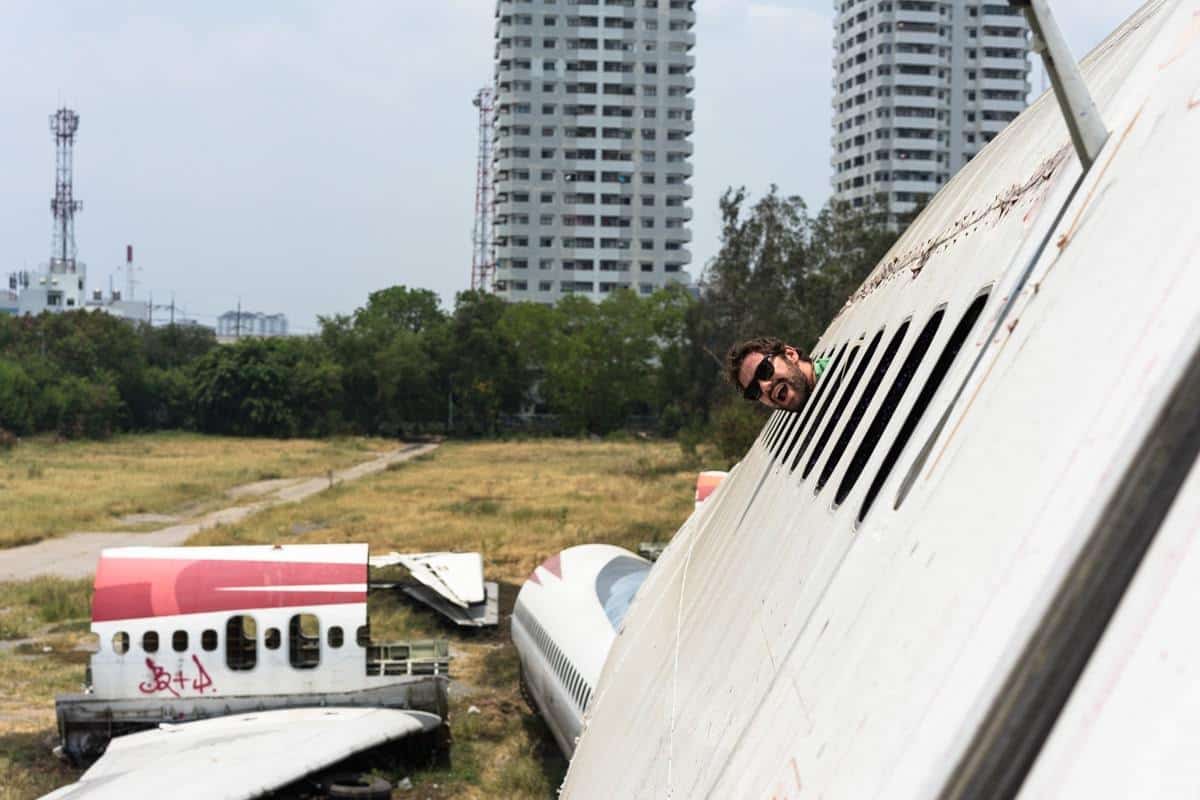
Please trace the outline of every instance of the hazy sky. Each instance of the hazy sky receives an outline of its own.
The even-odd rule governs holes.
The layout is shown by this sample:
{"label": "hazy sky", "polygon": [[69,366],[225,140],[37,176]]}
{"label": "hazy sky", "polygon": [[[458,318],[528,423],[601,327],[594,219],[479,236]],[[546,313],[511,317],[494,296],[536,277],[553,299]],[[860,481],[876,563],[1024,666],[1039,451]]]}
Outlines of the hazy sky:
{"label": "hazy sky", "polygon": [[[363,304],[369,292],[399,283],[436,290],[447,303],[469,284],[477,125],[472,96],[491,79],[494,0],[276,2],[235,0],[180,2],[0,0],[0,275],[45,262],[50,250],[54,149],[47,118],[62,103],[81,114],[75,153],[76,197],[85,204],[75,223],[80,259],[88,264],[90,289],[123,284],[124,244],[133,243],[140,271],[137,297],[177,304],[203,323],[234,307],[288,315],[293,331],[314,331],[318,314],[346,313]],[[726,186],[745,184],[756,197],[773,182],[818,208],[828,197],[833,0],[699,0],[697,8],[693,277],[718,248],[717,198]],[[1053,0],[1054,11],[1075,54],[1082,55],[1138,6],[1137,0]]]}

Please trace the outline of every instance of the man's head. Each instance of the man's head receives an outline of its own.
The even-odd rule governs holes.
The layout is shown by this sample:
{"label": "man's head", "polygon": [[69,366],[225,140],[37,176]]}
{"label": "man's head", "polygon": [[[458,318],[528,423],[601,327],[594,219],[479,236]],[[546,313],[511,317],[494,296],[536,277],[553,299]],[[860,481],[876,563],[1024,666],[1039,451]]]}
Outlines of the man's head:
{"label": "man's head", "polygon": [[750,400],[757,400],[771,408],[798,411],[807,401],[815,380],[812,363],[803,352],[774,337],[759,337],[735,344],[729,351],[726,358],[727,378]]}

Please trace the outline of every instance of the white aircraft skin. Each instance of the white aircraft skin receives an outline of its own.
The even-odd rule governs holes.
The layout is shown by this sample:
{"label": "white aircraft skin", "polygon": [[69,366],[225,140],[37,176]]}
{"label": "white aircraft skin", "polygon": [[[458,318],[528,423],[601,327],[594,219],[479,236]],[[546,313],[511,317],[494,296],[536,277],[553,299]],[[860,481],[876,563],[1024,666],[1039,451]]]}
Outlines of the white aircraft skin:
{"label": "white aircraft skin", "polygon": [[125,800],[142,797],[202,798],[206,800],[245,800],[284,788],[302,776],[334,765],[353,754],[406,736],[434,730],[442,722],[438,716],[423,712],[376,708],[291,708],[226,716],[179,724],[169,724],[114,739],[106,752],[77,782],[44,796],[42,800]]}
{"label": "white aircraft skin", "polygon": [[87,762],[102,752],[109,737],[154,726],[163,721],[182,722],[249,711],[317,705],[375,706],[405,709],[415,706],[444,716],[448,658],[435,646],[366,647],[367,544],[269,546],[122,548],[103,550],[96,574],[92,626],[100,645],[90,661],[88,691],[55,698],[65,755],[77,762]]}
{"label": "white aircraft skin", "polygon": [[518,593],[512,619],[511,636],[520,657],[522,678],[533,703],[544,718],[563,754],[570,758],[582,726],[587,705],[605,659],[635,592],[650,569],[650,562],[619,547],[608,545],[584,545],[566,549],[537,567]]}
{"label": "white aircraft skin", "polygon": [[[1197,550],[1200,483],[1192,469],[1200,382],[1200,0],[1157,0],[1144,6],[1082,62],[1082,73],[1111,135],[1085,175],[1053,95],[1040,98],[943,187],[830,325],[812,352],[837,358],[802,414],[777,412],[719,491],[680,529],[649,575],[605,664],[563,787],[563,798],[671,798],[1194,797],[1200,794],[1200,649],[1193,631],[1200,590]],[[1112,596],[1111,617],[1078,604],[1120,564],[1139,571]],[[990,757],[1012,751],[1021,756],[994,785],[983,780]],[[1112,551],[1113,531],[1152,537],[1144,550]],[[1050,680],[1073,653],[1086,660],[1060,687]],[[909,358],[940,310],[925,356]],[[1038,716],[1041,696],[1059,698]],[[1077,633],[1098,619],[1091,641]]]}

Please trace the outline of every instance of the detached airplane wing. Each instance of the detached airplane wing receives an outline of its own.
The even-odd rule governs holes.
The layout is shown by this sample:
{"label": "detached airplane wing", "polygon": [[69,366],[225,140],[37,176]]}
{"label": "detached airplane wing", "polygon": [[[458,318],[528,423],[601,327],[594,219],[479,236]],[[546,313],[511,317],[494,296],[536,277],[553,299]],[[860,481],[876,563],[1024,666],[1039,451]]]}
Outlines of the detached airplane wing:
{"label": "detached airplane wing", "polygon": [[369,565],[376,568],[399,564],[408,569],[415,579],[434,590],[448,601],[464,609],[473,604],[484,602],[486,598],[484,585],[482,560],[479,553],[461,553],[437,552],[433,553],[403,554],[393,553],[369,558]]}
{"label": "detached airplane wing", "polygon": [[41,800],[127,800],[131,797],[178,796],[182,787],[202,787],[203,797],[236,800],[256,797],[278,789],[362,751],[413,734],[432,731],[442,722],[436,715],[424,712],[377,708],[295,708],[241,714],[179,724],[163,724],[159,728],[112,739],[105,753],[77,782],[44,796]]}

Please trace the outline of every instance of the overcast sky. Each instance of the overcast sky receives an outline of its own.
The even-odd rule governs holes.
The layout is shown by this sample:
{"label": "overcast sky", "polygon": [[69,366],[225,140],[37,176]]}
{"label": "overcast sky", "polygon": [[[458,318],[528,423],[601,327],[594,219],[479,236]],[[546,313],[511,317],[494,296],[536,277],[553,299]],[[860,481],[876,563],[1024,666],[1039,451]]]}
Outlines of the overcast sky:
{"label": "overcast sky", "polygon": [[[0,0],[0,275],[47,261],[50,245],[55,150],[47,118],[62,103],[81,114],[75,154],[76,197],[85,204],[75,223],[79,257],[88,264],[89,289],[123,284],[124,244],[133,243],[140,268],[137,297],[177,304],[205,324],[232,307],[287,314],[294,332],[314,331],[317,315],[352,312],[372,291],[395,284],[434,289],[448,305],[469,284],[477,125],[472,96],[491,79],[494,0],[293,1],[197,0],[190,2]],[[693,277],[718,248],[717,199],[727,185],[746,185],[756,197],[773,182],[817,208],[829,197],[832,0],[699,0],[697,14]],[[1054,11],[1075,54],[1082,55],[1138,6],[1137,0],[1053,0]]]}

